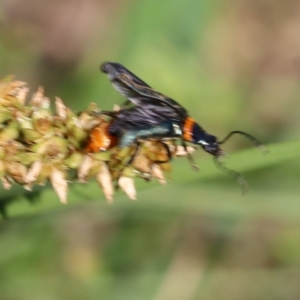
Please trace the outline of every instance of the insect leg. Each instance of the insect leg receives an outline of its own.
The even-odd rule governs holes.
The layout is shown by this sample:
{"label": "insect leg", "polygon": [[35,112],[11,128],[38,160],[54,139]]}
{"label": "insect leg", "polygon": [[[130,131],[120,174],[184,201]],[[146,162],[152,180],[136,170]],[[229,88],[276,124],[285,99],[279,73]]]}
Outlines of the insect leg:
{"label": "insect leg", "polygon": [[182,141],[182,145],[184,148],[184,149],[187,153],[187,157],[190,163],[192,168],[194,171],[198,171],[199,169],[194,160],[192,156],[188,151],[187,146],[184,141],[185,140],[180,140]]}
{"label": "insect leg", "polygon": [[127,107],[131,104],[131,101],[130,100],[126,100],[121,106],[122,108]]}
{"label": "insect leg", "polygon": [[100,111],[99,113],[100,115],[104,115],[112,117],[116,117],[117,113],[116,111]]}
{"label": "insect leg", "polygon": [[132,164],[133,161],[137,154],[139,149],[140,149],[140,144],[142,144],[138,141],[136,141],[135,144],[136,144],[136,148],[134,152],[131,156],[130,158],[125,165],[125,167],[127,167]]}
{"label": "insect leg", "polygon": [[167,152],[168,157],[168,161],[172,160],[172,155],[169,147],[165,142],[161,141],[162,145],[163,145]]}
{"label": "insect leg", "polygon": [[214,162],[217,167],[222,171],[224,172],[237,181],[237,182],[240,186],[242,191],[242,194],[246,194],[247,193],[249,188],[248,185],[247,181],[245,179],[241,174],[226,167],[225,166],[219,159],[218,157],[214,157]]}

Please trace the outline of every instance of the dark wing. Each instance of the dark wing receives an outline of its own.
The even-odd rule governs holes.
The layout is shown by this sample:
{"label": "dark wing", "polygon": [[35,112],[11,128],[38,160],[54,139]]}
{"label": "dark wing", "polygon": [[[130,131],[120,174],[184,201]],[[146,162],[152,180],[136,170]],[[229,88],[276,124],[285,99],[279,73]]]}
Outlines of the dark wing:
{"label": "dark wing", "polygon": [[120,110],[116,116],[115,116],[114,120],[110,126],[110,133],[114,135],[121,135],[124,131],[129,130],[135,130],[146,129],[153,126],[167,122],[182,124],[182,118],[175,112],[168,107],[159,106],[150,104],[146,104],[146,105],[142,107],[138,106],[126,109]]}
{"label": "dark wing", "polygon": [[107,74],[109,79],[112,83],[115,89],[128,99],[134,104],[139,106],[143,106],[148,103],[153,105],[162,106],[167,106],[176,112],[180,117],[184,118],[187,116],[187,112],[185,108],[184,108],[174,100],[154,90],[147,84],[123,66],[117,63],[107,62],[101,65],[101,71]]}
{"label": "dark wing", "polygon": [[149,85],[139,78],[137,76],[127,69],[122,65],[118,63],[108,62],[104,62],[100,67],[101,71],[104,73],[108,74],[110,80],[116,79],[123,73],[128,74],[131,78],[132,82],[139,85],[145,86],[149,88],[151,88]]}
{"label": "dark wing", "polygon": [[[142,86],[150,88],[150,86],[132,73],[128,70],[118,63],[106,62],[101,65],[100,70],[104,73],[106,73],[113,86],[117,91],[128,99],[136,105],[141,105],[147,101],[147,99],[136,91],[130,86],[133,84],[138,86]],[[124,77],[124,74],[128,74],[128,77],[130,77],[130,83],[127,79],[123,83],[122,77]]]}

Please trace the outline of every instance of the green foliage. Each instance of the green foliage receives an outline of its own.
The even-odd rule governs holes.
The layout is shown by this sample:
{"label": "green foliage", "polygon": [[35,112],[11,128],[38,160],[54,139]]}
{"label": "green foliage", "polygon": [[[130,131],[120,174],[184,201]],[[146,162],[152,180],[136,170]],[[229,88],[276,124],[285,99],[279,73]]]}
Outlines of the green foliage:
{"label": "green foliage", "polygon": [[[299,16],[296,1],[235,1],[203,0],[173,1],[133,0],[125,3],[111,1],[97,9],[99,25],[92,27],[92,41],[77,43],[85,46],[80,57],[68,70],[62,59],[66,45],[49,43],[55,31],[39,31],[43,28],[56,29],[48,24],[46,14],[58,26],[55,11],[44,7],[61,1],[40,1],[41,11],[26,2],[26,13],[16,12],[10,20],[8,10],[13,10],[13,6],[2,5],[0,14],[4,16],[0,42],[1,77],[11,73],[32,85],[44,85],[48,95],[59,96],[71,107],[79,111],[94,101],[103,109],[111,109],[112,104],[124,102],[104,76],[99,73],[99,64],[104,61],[119,61],[159,91],[172,97],[187,107],[192,116],[209,132],[221,138],[234,128],[249,132],[268,145],[269,154],[263,155],[256,149],[251,149],[243,137],[232,139],[225,147],[230,156],[224,159],[226,166],[243,174],[249,183],[249,193],[243,197],[236,182],[215,167],[211,158],[195,155],[200,172],[193,172],[184,158],[173,163],[172,181],[165,186],[139,181],[137,188],[137,202],[132,202],[122,193],[117,194],[114,205],[108,205],[95,182],[88,185],[76,184],[71,186],[68,206],[61,205],[50,186],[24,194],[24,190],[16,186],[10,191],[1,190],[0,203],[11,201],[7,207],[9,218],[0,222],[0,299],[30,300],[53,299],[187,300],[272,300],[276,299],[289,300],[299,299],[300,227],[299,182],[300,178],[299,105],[299,72],[297,63]],[[76,36],[72,29],[84,28],[76,14],[76,7],[72,1],[72,18],[67,18],[68,10],[64,11],[64,24],[68,23],[67,37]],[[28,16],[29,23],[16,22],[19,16]],[[51,49],[58,49],[59,58],[57,63]],[[42,16],[43,21],[36,27],[34,22]],[[36,30],[39,42],[33,42]],[[30,11],[40,13],[30,17]]]}

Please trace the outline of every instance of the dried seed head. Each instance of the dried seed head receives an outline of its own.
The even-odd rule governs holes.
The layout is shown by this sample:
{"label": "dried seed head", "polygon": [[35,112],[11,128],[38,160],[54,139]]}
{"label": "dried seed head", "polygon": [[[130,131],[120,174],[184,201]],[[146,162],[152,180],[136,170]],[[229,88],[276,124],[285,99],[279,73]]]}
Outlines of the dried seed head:
{"label": "dried seed head", "polygon": [[18,123],[20,127],[20,129],[29,129],[33,130],[33,126],[31,118],[24,116],[23,115],[21,112],[16,112],[15,116]]}
{"label": "dried seed head", "polygon": [[117,112],[120,111],[121,107],[118,105],[114,104],[113,109],[113,111]]}
{"label": "dried seed head", "polygon": [[19,113],[16,113],[16,119],[20,128],[20,130],[24,139],[27,143],[31,143],[34,142],[39,139],[43,136],[42,134],[38,132],[33,128],[32,119],[28,117],[22,115],[21,112],[17,112]]}
{"label": "dried seed head", "polygon": [[92,113],[96,113],[96,114],[100,112],[100,110],[97,104],[98,103],[92,102],[88,105],[88,106],[86,110],[87,112]]}
{"label": "dried seed head", "polygon": [[28,96],[29,88],[27,87],[23,87],[19,89],[17,94],[16,97],[21,105],[25,105],[27,94]]}
{"label": "dried seed head", "polygon": [[32,97],[30,101],[30,105],[34,107],[41,107],[43,102],[44,94],[44,88],[41,86],[39,86],[36,92]]}
{"label": "dried seed head", "polygon": [[68,142],[66,139],[56,136],[51,137],[47,136],[44,136],[42,140],[38,143],[33,145],[29,147],[30,151],[31,151],[38,154],[55,158],[59,158],[61,159],[66,157],[68,153]]}
{"label": "dried seed head", "polygon": [[166,147],[169,147],[165,144],[164,144],[160,141],[150,140],[146,140],[143,145],[141,154],[142,152],[150,161],[154,162],[158,161],[161,162],[168,161],[169,159],[168,151],[167,151]]}
{"label": "dried seed head", "polygon": [[78,117],[78,122],[79,120],[80,125],[84,130],[89,132],[90,131],[95,127],[103,123],[103,119],[100,117],[98,117],[100,109],[99,111],[98,107],[97,109],[95,107],[92,109],[96,109],[98,111],[93,111],[86,110],[81,112]]}
{"label": "dried seed head", "polygon": [[136,200],[136,192],[133,179],[132,178],[121,176],[118,182],[118,184],[120,187],[126,194],[131,200]]}
{"label": "dried seed head", "polygon": [[[124,166],[121,166],[121,170],[117,170],[116,174],[118,174],[118,175],[117,179],[119,176],[121,172],[122,174],[122,176],[127,177],[131,177],[129,178],[137,177],[135,176],[139,173],[131,166],[129,166],[124,168]],[[116,179],[115,177],[114,179]]]}
{"label": "dried seed head", "polygon": [[110,160],[111,158],[111,152],[109,151],[104,151],[102,152],[97,152],[92,154],[94,160],[99,161],[104,161],[106,162]]}
{"label": "dried seed head", "polygon": [[5,177],[3,178],[1,178],[3,188],[6,190],[9,190],[11,188],[11,184],[7,178]]}
{"label": "dried seed head", "polygon": [[40,160],[36,160],[31,166],[25,178],[25,181],[26,183],[31,185],[32,184],[36,181],[42,170],[43,165],[41,161]]}
{"label": "dried seed head", "polygon": [[70,141],[71,139],[73,140],[79,143],[80,143],[84,142],[87,138],[88,134],[82,127],[78,118],[76,115],[68,114],[66,121],[66,125],[68,130],[67,132]]}
{"label": "dried seed head", "polygon": [[99,172],[96,177],[97,181],[102,188],[103,190],[103,192],[108,202],[111,203],[113,202],[113,196],[114,192],[111,175],[107,166],[105,163],[102,163],[100,168]]}
{"label": "dried seed head", "polygon": [[52,169],[50,175],[50,181],[55,191],[58,196],[61,203],[66,204],[67,202],[67,196],[68,186],[65,172],[62,171],[56,168],[52,167]]}
{"label": "dried seed head", "polygon": [[137,155],[133,162],[133,167],[139,171],[141,172],[150,174],[151,172],[151,161],[145,156],[141,154],[139,155]]}
{"label": "dried seed head", "polygon": [[172,168],[171,163],[167,162],[169,163],[164,163],[159,165],[164,172],[170,173]]}
{"label": "dried seed head", "polygon": [[24,165],[19,162],[15,162],[13,161],[7,162],[6,160],[5,165],[6,173],[16,182],[21,184],[25,184],[26,182],[27,169]]}
{"label": "dried seed head", "polygon": [[20,106],[20,102],[17,97],[18,93],[19,93],[19,89],[26,85],[26,83],[18,81],[12,81],[13,78],[14,77],[10,76],[6,79],[2,80],[0,84],[0,106],[12,108],[13,107],[18,107]]}
{"label": "dried seed head", "polygon": [[0,141],[1,143],[13,140],[18,139],[19,135],[20,135],[19,128],[17,121],[12,120],[5,128],[0,131]]}
{"label": "dried seed head", "polygon": [[93,163],[93,159],[91,155],[85,155],[78,169],[77,174],[77,175],[79,182],[86,182],[86,179],[92,167]]}
{"label": "dried seed head", "polygon": [[34,142],[38,142],[39,140],[43,138],[43,135],[40,133],[32,129],[23,129],[22,132],[23,137],[25,142],[26,142],[30,144]]}
{"label": "dried seed head", "polygon": [[62,119],[65,120],[67,115],[67,108],[61,99],[62,98],[56,97],[55,98],[55,104],[57,116],[58,116]]}
{"label": "dried seed head", "polygon": [[29,167],[31,164],[40,159],[40,156],[37,154],[32,152],[26,151],[28,150],[24,151],[20,150],[22,151],[20,151],[14,155],[15,160],[21,162],[24,166]]}
{"label": "dried seed head", "polygon": [[67,167],[71,169],[76,169],[80,167],[82,163],[84,158],[84,154],[76,151],[76,152],[71,153],[64,161],[64,163]]}
{"label": "dried seed head", "polygon": [[154,164],[152,167],[152,175],[153,177],[158,179],[158,181],[162,184],[166,184],[166,180],[164,176],[162,168],[158,165]]}
{"label": "dried seed head", "polygon": [[43,135],[47,134],[53,131],[52,127],[53,119],[52,113],[47,109],[36,109],[38,110],[34,111],[31,117],[33,128],[38,132]]}
{"label": "dried seed head", "polygon": [[9,159],[11,159],[10,156],[14,156],[21,151],[23,151],[26,149],[24,145],[19,142],[12,140],[8,140],[10,141],[1,142],[0,145],[0,158],[5,159],[3,158],[7,159],[9,156]]}
{"label": "dried seed head", "polygon": [[12,119],[13,118],[13,114],[11,110],[3,109],[3,107],[0,111],[0,124],[3,126],[0,127],[4,127],[4,125],[1,124],[3,124]]}

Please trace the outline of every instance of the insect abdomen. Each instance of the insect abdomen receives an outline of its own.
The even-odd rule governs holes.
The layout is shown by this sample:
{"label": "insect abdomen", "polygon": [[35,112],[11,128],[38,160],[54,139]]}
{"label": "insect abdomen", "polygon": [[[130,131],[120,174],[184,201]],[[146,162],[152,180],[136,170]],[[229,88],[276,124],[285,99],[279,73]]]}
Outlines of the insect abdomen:
{"label": "insect abdomen", "polygon": [[93,129],[90,134],[89,139],[89,140],[86,146],[85,151],[89,153],[94,152],[105,151],[117,145],[118,139],[116,136],[112,136],[109,132],[109,128],[110,124],[108,123],[102,123]]}

